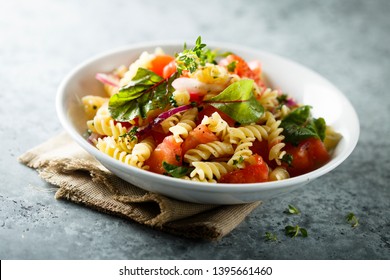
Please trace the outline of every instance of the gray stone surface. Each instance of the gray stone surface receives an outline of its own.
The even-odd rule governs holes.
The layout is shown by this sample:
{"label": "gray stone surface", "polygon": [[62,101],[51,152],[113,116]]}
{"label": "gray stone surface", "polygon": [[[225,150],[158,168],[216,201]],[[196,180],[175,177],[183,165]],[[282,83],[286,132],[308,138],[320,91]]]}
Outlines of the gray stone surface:
{"label": "gray stone surface", "polygon": [[[390,70],[390,2],[386,0],[364,1],[248,1],[159,1],[143,0],[137,1],[80,1],[18,0],[14,1],[1,1],[0,18],[0,116],[1,154],[0,163],[0,259],[390,259],[390,164],[389,160],[390,152],[390,100],[388,89]],[[150,40],[179,39],[190,42],[200,34],[205,42],[209,40],[237,43],[275,53],[290,58],[322,74],[342,90],[351,101],[359,115],[361,123],[361,137],[355,150],[349,158],[335,170],[301,189],[286,196],[272,199],[257,209],[235,230],[219,242],[194,241],[165,234],[131,222],[99,213],[68,202],[54,200],[54,188],[41,180],[34,171],[18,163],[16,159],[23,152],[62,131],[54,106],[56,89],[63,77],[78,63],[100,52],[123,45]],[[284,235],[283,228],[289,224],[298,224],[308,229],[309,237],[291,239]],[[344,220],[348,212],[354,212],[361,224],[354,229]],[[301,208],[301,216],[290,216],[283,213],[289,203]],[[266,231],[277,233],[280,242],[267,242],[264,237]]]}

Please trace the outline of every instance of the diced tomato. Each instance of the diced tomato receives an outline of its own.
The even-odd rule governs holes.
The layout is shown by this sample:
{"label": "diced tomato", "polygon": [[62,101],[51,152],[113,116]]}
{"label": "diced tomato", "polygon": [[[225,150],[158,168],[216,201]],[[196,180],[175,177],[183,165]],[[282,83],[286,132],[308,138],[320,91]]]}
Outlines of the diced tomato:
{"label": "diced tomato", "polygon": [[250,148],[250,150],[254,153],[252,154],[256,154],[260,155],[267,164],[270,165],[270,163],[268,159],[269,155],[269,152],[268,141],[266,140],[261,141],[261,142],[256,139],[253,143],[253,144]]}
{"label": "diced tomato", "polygon": [[226,67],[232,63],[235,62],[235,64],[233,72],[234,73],[241,77],[245,77],[251,79],[252,79],[261,87],[265,87],[264,83],[261,79],[260,75],[261,71],[259,73],[256,69],[256,71],[253,71],[245,60],[239,56],[234,54],[230,54],[219,62],[219,65]]}
{"label": "diced tomato", "polygon": [[310,138],[305,140],[304,140],[297,146],[287,143],[284,150],[289,154],[291,154],[293,158],[291,166],[286,165],[286,167],[291,176],[296,176],[307,173],[316,169],[320,167],[326,163],[330,160],[330,156],[321,140],[316,138]]}
{"label": "diced tomato", "polygon": [[167,135],[163,130],[161,126],[162,125],[156,125],[158,126],[154,126],[151,130],[150,133],[153,137],[157,146],[159,144],[164,140]]}
{"label": "diced tomato", "polygon": [[192,102],[196,102],[198,103],[202,101],[203,97],[203,96],[197,93],[190,92],[190,101]]}
{"label": "diced tomato", "polygon": [[196,128],[189,132],[189,135],[185,139],[182,145],[182,149],[183,155],[190,149],[194,148],[200,144],[208,143],[209,142],[218,140],[218,137],[207,128],[207,126],[201,124],[196,127]]}
{"label": "diced tomato", "polygon": [[256,154],[249,159],[250,164],[245,167],[246,168],[236,170],[223,175],[219,181],[221,183],[253,183],[264,182],[268,181],[268,176],[269,170],[268,166],[262,158],[262,157]]}
{"label": "diced tomato", "polygon": [[206,105],[203,109],[203,110],[199,112],[198,117],[198,122],[200,123],[202,120],[204,116],[206,116],[210,117],[214,112],[218,112],[218,113],[224,121],[225,120],[229,125],[230,126],[234,126],[236,122],[236,121],[226,114],[225,113],[210,105]]}
{"label": "diced tomato", "polygon": [[166,66],[175,59],[173,57],[169,55],[162,54],[160,55],[156,55],[156,57],[151,61],[151,65],[150,70],[159,75],[163,77],[163,73],[165,66]]}
{"label": "diced tomato", "polygon": [[156,148],[152,153],[149,159],[144,163],[150,167],[149,170],[156,173],[163,174],[166,172],[162,165],[164,161],[170,164],[181,166],[182,162],[181,153],[182,155],[181,143],[176,142],[172,135],[168,135],[164,139]]}
{"label": "diced tomato", "polygon": [[163,78],[168,78],[173,74],[175,73],[177,69],[176,70],[176,65],[175,60],[173,60],[167,64],[163,69],[163,75],[162,73]]}

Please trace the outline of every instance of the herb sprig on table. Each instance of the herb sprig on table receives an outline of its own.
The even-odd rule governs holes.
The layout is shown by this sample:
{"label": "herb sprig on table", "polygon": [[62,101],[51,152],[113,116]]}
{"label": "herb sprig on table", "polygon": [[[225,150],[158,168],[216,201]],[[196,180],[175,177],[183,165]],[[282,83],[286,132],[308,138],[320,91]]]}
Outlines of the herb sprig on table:
{"label": "herb sprig on table", "polygon": [[353,228],[357,227],[359,224],[359,220],[355,215],[355,214],[351,212],[347,214],[346,218],[347,222],[349,222]]}

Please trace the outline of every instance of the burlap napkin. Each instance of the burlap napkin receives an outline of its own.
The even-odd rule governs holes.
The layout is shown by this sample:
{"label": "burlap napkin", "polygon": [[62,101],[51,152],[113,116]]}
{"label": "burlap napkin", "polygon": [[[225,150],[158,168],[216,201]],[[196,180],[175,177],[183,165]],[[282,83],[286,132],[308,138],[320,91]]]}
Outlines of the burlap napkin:
{"label": "burlap napkin", "polygon": [[220,239],[239,225],[248,214],[260,204],[259,202],[237,205],[209,205],[184,202],[157,194],[145,191],[117,177],[111,173],[70,138],[64,131],[57,136],[30,150],[19,157],[19,161],[37,170],[43,179],[59,188],[55,195],[56,199],[66,199],[100,211],[130,219],[163,231],[192,238],[200,238],[210,240]]}

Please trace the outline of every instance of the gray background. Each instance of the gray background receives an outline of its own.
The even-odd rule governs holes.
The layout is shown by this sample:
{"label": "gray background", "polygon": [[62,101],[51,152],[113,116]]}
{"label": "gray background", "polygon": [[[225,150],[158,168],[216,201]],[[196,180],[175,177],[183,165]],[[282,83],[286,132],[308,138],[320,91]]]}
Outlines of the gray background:
{"label": "gray background", "polygon": [[[153,1],[149,0],[133,1],[83,1],[69,0],[1,1],[0,16],[0,115],[1,154],[0,162],[0,259],[389,259],[390,251],[389,124],[390,24],[390,1],[248,1]],[[319,72],[344,92],[355,108],[360,118],[361,132],[359,143],[350,157],[335,170],[295,192],[266,202],[245,219],[233,232],[218,242],[195,241],[168,235],[122,219],[110,216],[64,201],[57,201],[53,198],[55,189],[41,180],[34,171],[18,163],[17,156],[63,130],[57,118],[54,105],[56,90],[62,78],[77,64],[103,51],[141,41],[176,39],[191,42],[200,34],[204,41],[222,41],[240,44],[285,56]],[[310,237],[291,239],[285,236],[283,229],[287,224],[298,224],[307,229]],[[359,219],[360,225],[353,229],[345,220],[345,216],[352,211]],[[302,210],[301,216],[289,216],[283,212],[289,203]],[[264,237],[266,231],[277,234],[280,242],[267,242]]]}

